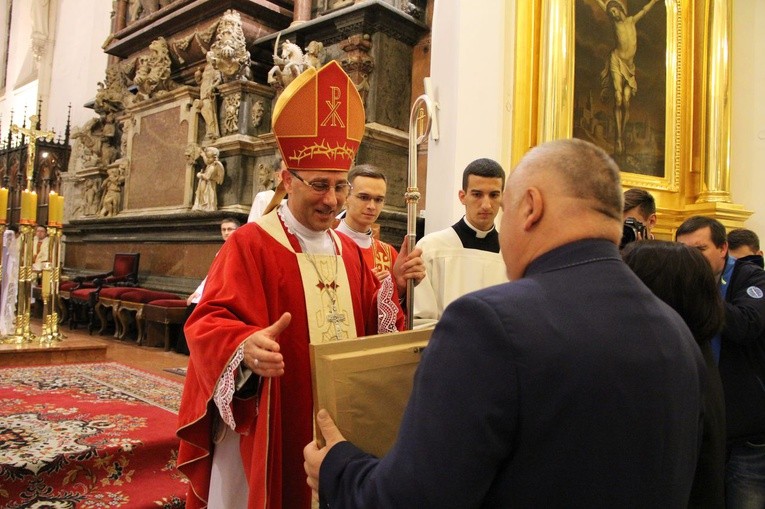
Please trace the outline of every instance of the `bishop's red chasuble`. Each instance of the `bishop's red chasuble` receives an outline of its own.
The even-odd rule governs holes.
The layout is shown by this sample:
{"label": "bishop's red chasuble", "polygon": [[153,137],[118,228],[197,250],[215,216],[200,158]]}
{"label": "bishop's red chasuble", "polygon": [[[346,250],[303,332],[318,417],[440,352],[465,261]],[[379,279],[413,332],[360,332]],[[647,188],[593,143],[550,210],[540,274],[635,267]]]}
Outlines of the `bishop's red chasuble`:
{"label": "bishop's red chasuble", "polygon": [[[187,322],[185,332],[191,354],[181,404],[178,435],[181,441],[177,467],[190,478],[187,508],[205,507],[208,496],[214,434],[217,426],[224,426],[213,400],[223,375],[242,342],[251,334],[273,323],[287,310],[293,315],[290,324],[278,339],[285,364],[285,373],[282,377],[261,379],[254,375],[234,396],[230,408],[240,439],[241,454],[249,486],[249,508],[310,508],[310,491],[305,482],[302,448],[313,439],[313,414],[309,343],[378,333],[378,283],[364,261],[361,250],[349,237],[332,233],[339,256],[312,257],[302,253],[297,238],[286,229],[275,211],[259,220],[239,228],[222,247],[209,272],[203,298]],[[400,331],[405,324],[400,307],[395,318]]]}

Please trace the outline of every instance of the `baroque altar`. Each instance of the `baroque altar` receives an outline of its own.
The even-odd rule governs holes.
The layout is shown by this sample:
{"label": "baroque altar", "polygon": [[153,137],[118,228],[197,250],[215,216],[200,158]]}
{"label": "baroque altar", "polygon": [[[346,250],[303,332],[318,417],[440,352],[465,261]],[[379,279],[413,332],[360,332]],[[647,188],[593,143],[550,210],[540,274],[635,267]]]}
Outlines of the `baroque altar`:
{"label": "baroque altar", "polygon": [[367,128],[356,163],[375,163],[389,176],[388,201],[380,220],[382,238],[398,246],[407,228],[404,195],[406,184],[408,119],[411,97],[421,90],[418,60],[428,53],[417,48],[428,45],[427,1],[403,2],[399,0],[336,1],[296,0],[290,9],[285,2],[262,0],[168,0],[153,2],[117,0],[112,33],[104,47],[110,57],[103,81],[97,85],[93,107],[95,115],[90,122],[73,130],[72,158],[62,188],[72,199],[67,201],[66,253],[65,268],[73,272],[97,272],[109,267],[116,252],[142,252],[142,284],[180,293],[191,291],[205,274],[219,245],[218,222],[229,215],[245,221],[255,194],[273,185],[269,177],[278,153],[270,127],[272,105],[285,85],[303,69],[337,59],[354,81],[366,104]]}

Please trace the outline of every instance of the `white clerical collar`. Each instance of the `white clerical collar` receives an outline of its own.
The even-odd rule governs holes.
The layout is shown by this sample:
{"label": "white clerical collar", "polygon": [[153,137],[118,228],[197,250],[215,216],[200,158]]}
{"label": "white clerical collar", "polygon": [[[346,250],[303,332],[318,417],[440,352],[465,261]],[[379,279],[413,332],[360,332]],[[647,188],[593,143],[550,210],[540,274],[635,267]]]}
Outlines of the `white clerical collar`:
{"label": "white clerical collar", "polygon": [[372,232],[371,228],[365,233],[359,232],[353,229],[347,224],[345,219],[342,219],[338,226],[335,229],[345,234],[354,240],[358,246],[364,249],[370,248],[372,244]]}
{"label": "white clerical collar", "polygon": [[281,205],[278,210],[279,215],[287,227],[288,231],[297,237],[301,246],[302,251],[306,253],[323,254],[335,254],[335,244],[328,230],[314,231],[300,223],[295,217],[291,211],[288,205]]}
{"label": "white clerical collar", "polygon": [[466,216],[463,216],[463,220],[467,226],[475,232],[477,238],[484,238],[490,234],[491,232],[495,230],[495,226],[493,224],[492,228],[487,231],[480,230],[471,224],[468,220]]}

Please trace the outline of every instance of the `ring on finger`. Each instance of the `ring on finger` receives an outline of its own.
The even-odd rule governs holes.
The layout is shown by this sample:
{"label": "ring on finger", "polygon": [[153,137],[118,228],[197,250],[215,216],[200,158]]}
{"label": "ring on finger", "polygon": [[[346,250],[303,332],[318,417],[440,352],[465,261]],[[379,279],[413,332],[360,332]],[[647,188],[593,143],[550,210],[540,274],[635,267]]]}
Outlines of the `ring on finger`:
{"label": "ring on finger", "polygon": [[255,358],[253,364],[255,368],[257,368],[259,364],[259,359]]}

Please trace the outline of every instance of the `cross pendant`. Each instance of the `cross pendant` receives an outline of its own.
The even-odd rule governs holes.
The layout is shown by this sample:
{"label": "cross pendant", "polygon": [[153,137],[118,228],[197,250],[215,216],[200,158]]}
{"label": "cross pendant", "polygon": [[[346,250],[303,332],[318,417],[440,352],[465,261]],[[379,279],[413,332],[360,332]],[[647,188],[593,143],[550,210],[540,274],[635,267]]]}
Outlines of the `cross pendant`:
{"label": "cross pendant", "polygon": [[327,321],[335,327],[335,334],[337,339],[339,339],[342,332],[341,326],[346,320],[346,316],[342,313],[338,313],[334,302],[332,306],[331,312],[326,315]]}

